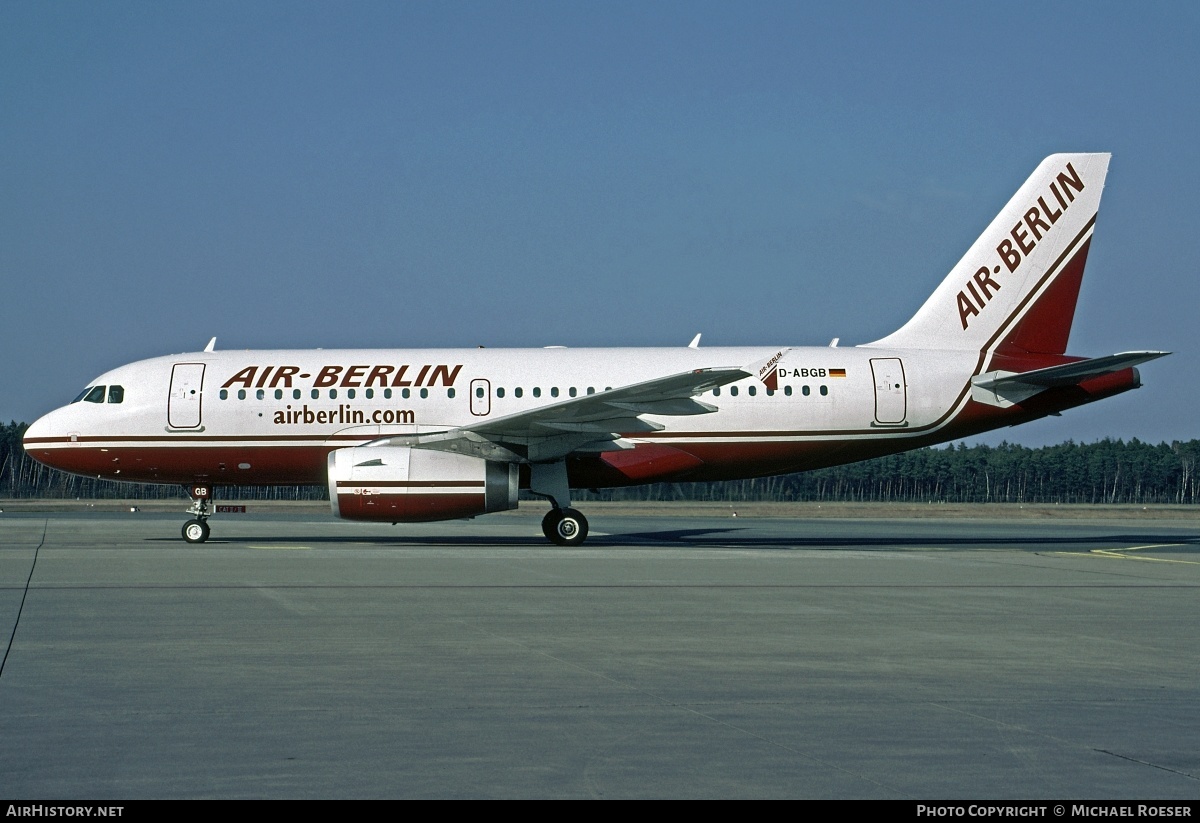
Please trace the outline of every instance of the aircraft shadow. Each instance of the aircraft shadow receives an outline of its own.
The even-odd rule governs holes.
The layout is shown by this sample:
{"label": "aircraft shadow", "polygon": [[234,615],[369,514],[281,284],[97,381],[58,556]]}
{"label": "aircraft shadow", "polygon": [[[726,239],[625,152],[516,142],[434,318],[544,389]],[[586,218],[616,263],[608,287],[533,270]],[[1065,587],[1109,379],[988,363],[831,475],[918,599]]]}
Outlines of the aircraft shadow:
{"label": "aircraft shadow", "polygon": [[[1122,547],[1143,544],[1173,544],[1178,548],[1200,546],[1200,534],[1122,534],[1079,536],[1019,536],[985,537],[966,535],[959,537],[907,537],[767,536],[744,534],[749,529],[733,528],[700,528],[628,533],[609,533],[591,536],[582,548],[645,548],[690,547],[694,548],[808,550],[824,549],[841,551],[850,550],[920,549],[965,551],[1002,548],[1040,550]],[[282,537],[234,535],[210,539],[204,546],[219,546],[245,543],[284,547],[291,545],[336,547],[368,544],[382,548],[424,547],[533,548],[573,551],[551,545],[539,536],[455,535],[337,536]],[[179,544],[178,537],[147,538],[147,542]]]}

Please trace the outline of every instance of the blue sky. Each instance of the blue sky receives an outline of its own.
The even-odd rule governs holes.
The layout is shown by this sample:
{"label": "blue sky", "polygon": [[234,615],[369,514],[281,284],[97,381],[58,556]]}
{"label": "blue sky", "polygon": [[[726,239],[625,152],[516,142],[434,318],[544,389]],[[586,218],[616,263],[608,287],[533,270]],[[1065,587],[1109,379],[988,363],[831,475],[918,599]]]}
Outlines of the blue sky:
{"label": "blue sky", "polygon": [[220,348],[684,345],[699,331],[705,345],[856,343],[879,338],[906,321],[1044,155],[1065,150],[1114,153],[1071,342],[1071,354],[1095,355],[1148,347],[1177,353],[1142,368],[1143,390],[991,437],[1035,445],[1112,437],[1166,440],[1199,438],[1200,370],[1195,358],[1199,258],[1200,6],[1180,3],[969,3],[55,2],[5,1],[0,15],[0,420],[29,420],[71,399],[93,376],[128,361],[200,348],[215,334]]}

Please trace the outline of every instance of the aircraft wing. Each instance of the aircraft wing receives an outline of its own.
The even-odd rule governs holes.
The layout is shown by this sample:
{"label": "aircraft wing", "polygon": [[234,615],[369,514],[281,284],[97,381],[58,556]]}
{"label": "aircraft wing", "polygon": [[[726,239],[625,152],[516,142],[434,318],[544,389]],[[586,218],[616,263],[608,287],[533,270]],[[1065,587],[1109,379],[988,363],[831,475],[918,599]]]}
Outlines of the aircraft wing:
{"label": "aircraft wing", "polygon": [[1166,355],[1171,352],[1151,351],[1135,351],[1084,360],[1022,373],[1014,373],[999,371],[986,373],[972,378],[971,385],[972,398],[977,401],[1001,407],[1011,406],[1050,388],[1077,385],[1085,380],[1117,372]]}
{"label": "aircraft wing", "polygon": [[698,369],[594,393],[437,433],[392,437],[380,442],[468,454],[493,460],[540,462],[561,458],[575,451],[607,451],[631,447],[619,442],[621,434],[662,430],[662,425],[643,419],[642,415],[693,415],[715,412],[716,407],[695,399],[697,395],[717,387],[753,376],[748,367]]}
{"label": "aircraft wing", "polygon": [[739,368],[726,369],[699,369],[592,394],[467,426],[466,430],[498,436],[541,436],[562,431],[612,432],[617,431],[658,431],[662,426],[639,419],[642,414],[685,415],[712,413],[716,407],[695,400],[693,396],[719,386],[752,376]]}

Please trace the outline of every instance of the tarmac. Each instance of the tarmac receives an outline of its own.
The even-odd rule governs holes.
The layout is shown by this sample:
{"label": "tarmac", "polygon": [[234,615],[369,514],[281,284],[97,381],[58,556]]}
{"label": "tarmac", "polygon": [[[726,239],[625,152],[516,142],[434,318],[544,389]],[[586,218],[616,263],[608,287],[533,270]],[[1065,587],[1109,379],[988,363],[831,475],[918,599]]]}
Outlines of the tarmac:
{"label": "tarmac", "polygon": [[390,526],[342,522],[322,513],[248,504],[248,513],[216,516],[208,544],[181,541],[182,511],[5,511],[0,524],[0,796],[21,799],[258,798],[592,798],[1193,799],[1200,797],[1200,523],[1147,516],[1076,520],[1032,519],[676,516],[587,508],[593,535],[579,549],[552,547],[540,534],[541,505],[467,522]]}

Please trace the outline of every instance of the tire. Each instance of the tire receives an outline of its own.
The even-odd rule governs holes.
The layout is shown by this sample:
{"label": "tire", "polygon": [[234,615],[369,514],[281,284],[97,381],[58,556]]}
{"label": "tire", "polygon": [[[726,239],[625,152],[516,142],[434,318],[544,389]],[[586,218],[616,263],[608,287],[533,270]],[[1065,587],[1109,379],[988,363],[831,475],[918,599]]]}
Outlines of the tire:
{"label": "tire", "polygon": [[183,525],[182,532],[183,539],[187,542],[192,543],[204,543],[208,538],[211,530],[205,521],[197,519],[193,519],[188,521]]}
{"label": "tire", "polygon": [[552,543],[562,546],[579,546],[585,541],[588,534],[588,521],[578,510],[568,508],[560,510],[552,510],[543,521],[543,530]]}
{"label": "tire", "polygon": [[562,516],[561,510],[557,509],[551,509],[544,517],[541,524],[543,533],[546,539],[551,542],[556,542],[556,529],[558,522]]}

